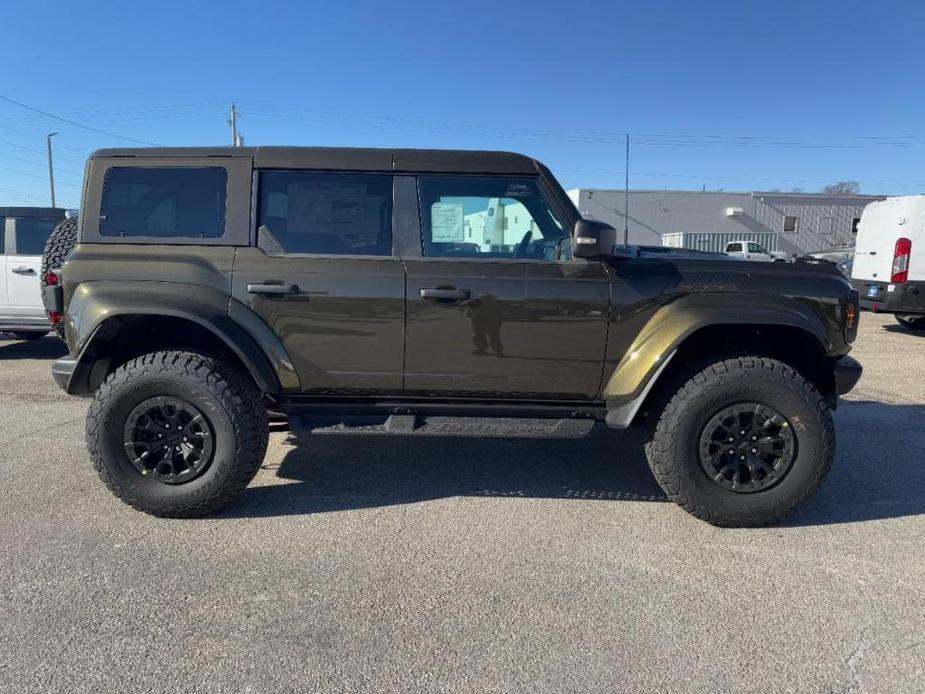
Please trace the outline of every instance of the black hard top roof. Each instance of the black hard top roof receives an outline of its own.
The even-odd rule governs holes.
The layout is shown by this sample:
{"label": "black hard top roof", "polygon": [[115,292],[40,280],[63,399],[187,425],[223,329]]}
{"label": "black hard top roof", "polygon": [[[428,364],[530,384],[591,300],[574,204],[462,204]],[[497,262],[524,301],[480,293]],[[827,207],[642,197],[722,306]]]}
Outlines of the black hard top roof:
{"label": "black hard top roof", "polygon": [[250,158],[256,168],[269,169],[305,168],[335,170],[453,173],[500,173],[526,175],[536,174],[543,166],[535,160],[517,153],[489,151],[402,149],[266,146],[249,147],[114,148],[97,150],[90,157],[151,157],[156,158],[239,157]]}
{"label": "black hard top roof", "polygon": [[64,218],[66,210],[62,208],[44,207],[0,207],[0,217],[41,218]]}

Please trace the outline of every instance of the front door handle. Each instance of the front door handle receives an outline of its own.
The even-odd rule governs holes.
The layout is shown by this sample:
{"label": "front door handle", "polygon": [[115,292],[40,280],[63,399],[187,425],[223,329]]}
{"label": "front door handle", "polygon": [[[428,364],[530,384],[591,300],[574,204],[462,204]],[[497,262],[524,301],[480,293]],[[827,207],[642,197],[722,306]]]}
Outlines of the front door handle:
{"label": "front door handle", "polygon": [[12,268],[12,272],[22,275],[35,275],[36,273],[34,269],[29,267],[23,266],[19,266],[21,267]]}
{"label": "front door handle", "polygon": [[298,285],[287,283],[281,283],[279,284],[247,284],[247,291],[252,294],[279,296],[298,294]]}
{"label": "front door handle", "polygon": [[420,297],[424,299],[449,300],[453,301],[469,299],[471,295],[470,291],[466,289],[444,288],[426,288],[420,290]]}

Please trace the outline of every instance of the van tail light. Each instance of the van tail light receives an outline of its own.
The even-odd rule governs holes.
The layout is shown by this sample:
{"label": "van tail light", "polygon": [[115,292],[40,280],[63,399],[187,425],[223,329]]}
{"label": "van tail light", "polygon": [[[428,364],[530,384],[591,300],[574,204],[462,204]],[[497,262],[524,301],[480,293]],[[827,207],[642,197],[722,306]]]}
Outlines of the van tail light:
{"label": "van tail light", "polygon": [[890,282],[894,284],[900,284],[905,283],[908,279],[910,259],[912,244],[911,240],[907,238],[900,238],[896,241]]}
{"label": "van tail light", "polygon": [[59,284],[60,280],[57,274],[53,271],[49,271],[46,276],[46,282],[48,286],[55,286]]}
{"label": "van tail light", "polygon": [[56,325],[61,322],[62,318],[62,314],[57,311],[51,311],[47,314],[49,315],[49,319],[52,325]]}

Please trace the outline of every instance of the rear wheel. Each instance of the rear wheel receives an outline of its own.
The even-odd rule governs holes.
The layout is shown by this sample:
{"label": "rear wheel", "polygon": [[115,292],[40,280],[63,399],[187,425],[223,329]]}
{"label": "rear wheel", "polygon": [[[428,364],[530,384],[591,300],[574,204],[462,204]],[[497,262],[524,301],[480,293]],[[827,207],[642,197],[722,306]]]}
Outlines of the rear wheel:
{"label": "rear wheel", "polygon": [[895,314],[895,317],[898,322],[905,327],[914,330],[925,330],[925,316],[910,314]]}
{"label": "rear wheel", "polygon": [[116,496],[139,511],[167,517],[192,517],[207,514],[228,503],[248,485],[262,462],[268,442],[268,419],[257,388],[240,371],[216,358],[189,352],[157,352],[134,359],[110,374],[97,391],[87,414],[87,440],[89,453],[101,479]]}
{"label": "rear wheel", "polygon": [[[42,256],[40,271],[43,304],[47,314],[53,309],[47,302],[44,290],[48,284],[47,280],[49,270],[60,268],[77,243],[78,227],[78,218],[64,219],[57,225],[49,237]],[[64,337],[63,325],[59,323],[53,327],[59,336]]]}
{"label": "rear wheel", "polygon": [[815,493],[831,466],[834,455],[834,428],[830,411],[818,390],[790,366],[772,359],[755,356],[745,356],[700,365],[687,372],[650,430],[645,449],[653,474],[668,496],[690,513],[713,524],[723,526],[760,526],[777,521]]}

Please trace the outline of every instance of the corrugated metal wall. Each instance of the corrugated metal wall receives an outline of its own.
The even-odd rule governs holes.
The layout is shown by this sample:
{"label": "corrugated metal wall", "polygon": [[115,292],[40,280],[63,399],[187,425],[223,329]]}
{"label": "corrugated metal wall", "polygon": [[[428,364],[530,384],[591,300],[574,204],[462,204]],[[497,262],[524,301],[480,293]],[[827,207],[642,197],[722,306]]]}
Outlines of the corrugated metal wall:
{"label": "corrugated metal wall", "polygon": [[[852,225],[855,219],[859,219],[866,204],[877,198],[795,195],[754,193],[754,217],[759,224],[780,234],[782,250],[797,253],[806,253],[846,244],[853,243]],[[798,218],[795,232],[783,232],[785,215]]]}
{"label": "corrugated metal wall", "polygon": [[[621,231],[628,220],[630,243],[658,245],[666,235],[683,234],[731,234],[738,238],[755,240],[770,249],[798,255],[853,242],[851,231],[853,220],[860,217],[864,206],[880,196],[832,196],[808,194],[703,192],[693,191],[629,191],[629,220],[624,215],[624,191],[580,189],[569,193],[583,215],[606,222]],[[783,232],[784,218],[789,215],[797,218],[797,229],[791,233]],[[696,241],[707,246],[716,242],[710,238]]]}

